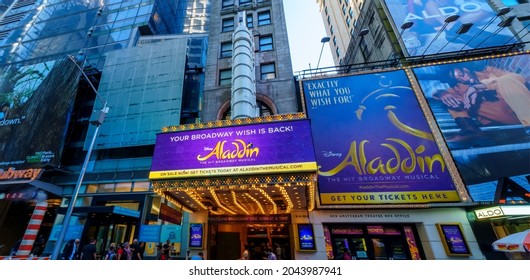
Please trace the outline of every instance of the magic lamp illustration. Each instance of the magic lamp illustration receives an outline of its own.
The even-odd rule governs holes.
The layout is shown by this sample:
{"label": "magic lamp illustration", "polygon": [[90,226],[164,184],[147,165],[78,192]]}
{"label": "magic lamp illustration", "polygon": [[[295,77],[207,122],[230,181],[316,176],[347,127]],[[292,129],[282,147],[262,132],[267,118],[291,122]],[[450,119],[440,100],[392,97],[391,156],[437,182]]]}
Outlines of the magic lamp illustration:
{"label": "magic lamp illustration", "polygon": [[[380,104],[383,100],[387,101],[393,99],[397,100],[403,97],[393,92],[398,91],[404,91],[407,93],[413,93],[412,88],[405,86],[392,86],[392,81],[387,79],[385,75],[379,74],[380,78],[379,83],[381,87],[371,92],[364,97],[355,113],[358,120],[362,120],[363,112],[369,109],[367,104]],[[393,125],[400,130],[410,135],[432,141],[434,141],[433,135],[429,132],[414,128],[402,122],[396,113],[398,111],[398,107],[390,104],[384,106],[384,110],[386,111],[386,116]]]}

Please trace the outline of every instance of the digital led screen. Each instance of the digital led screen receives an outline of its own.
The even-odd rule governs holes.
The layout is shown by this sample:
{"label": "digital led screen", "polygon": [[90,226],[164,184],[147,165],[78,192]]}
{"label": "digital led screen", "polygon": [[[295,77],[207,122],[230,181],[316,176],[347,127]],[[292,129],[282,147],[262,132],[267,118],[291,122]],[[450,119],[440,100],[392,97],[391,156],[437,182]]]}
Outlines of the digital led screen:
{"label": "digital led screen", "polygon": [[296,120],[298,121],[275,122],[197,130],[193,130],[158,134],[153,159],[150,175],[150,179],[184,178],[242,174],[257,174],[308,171],[316,171],[316,166],[309,124],[308,120]]}

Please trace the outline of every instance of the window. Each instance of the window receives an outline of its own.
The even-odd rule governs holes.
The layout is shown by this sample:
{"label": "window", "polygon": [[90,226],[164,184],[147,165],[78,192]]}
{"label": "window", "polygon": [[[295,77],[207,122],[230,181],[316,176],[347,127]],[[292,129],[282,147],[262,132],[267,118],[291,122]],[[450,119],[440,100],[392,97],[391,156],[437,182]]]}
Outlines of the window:
{"label": "window", "polygon": [[346,21],[348,28],[351,26],[351,19],[350,18],[346,18]]}
{"label": "window", "polygon": [[333,26],[330,26],[330,31],[331,35],[334,35],[334,30]]}
{"label": "window", "polygon": [[222,0],[222,8],[230,7],[234,6],[234,0]]}
{"label": "window", "polygon": [[350,7],[349,10],[349,14],[352,19],[354,16],[354,12],[352,7]]}
{"label": "window", "polygon": [[268,36],[263,36],[259,38],[259,49],[260,51],[264,51],[273,50],[273,40],[272,35],[266,35]]}
{"label": "window", "polygon": [[246,22],[247,28],[251,28],[255,27],[253,25],[253,14],[249,13],[248,13],[246,18]]}
{"label": "window", "polygon": [[226,69],[224,70],[220,70],[219,75],[219,85],[230,85],[231,83],[231,69]]}
{"label": "window", "polygon": [[276,78],[275,68],[275,64],[273,63],[269,63],[271,64],[262,64],[260,67],[261,76],[261,80],[265,80],[272,79]]}
{"label": "window", "polygon": [[336,47],[337,43],[336,37],[333,37],[333,42]]}
{"label": "window", "polygon": [[232,43],[230,42],[223,42],[222,44],[221,42],[221,46],[220,57],[222,58],[231,57],[232,55]]}
{"label": "window", "polygon": [[270,11],[266,11],[264,12],[259,12],[258,15],[258,24],[259,26],[264,25],[271,24],[271,18]]}
{"label": "window", "polygon": [[343,15],[346,15],[347,11],[347,7],[343,5],[342,8]]}
{"label": "window", "polygon": [[336,53],[337,57],[340,57],[341,56],[341,52],[339,47],[336,48]]}
{"label": "window", "polygon": [[226,32],[233,31],[234,29],[234,19],[232,18],[227,18],[222,20],[222,32]]}
{"label": "window", "polygon": [[240,0],[239,3],[239,5],[243,5],[249,3],[253,2],[251,1],[253,0]]}

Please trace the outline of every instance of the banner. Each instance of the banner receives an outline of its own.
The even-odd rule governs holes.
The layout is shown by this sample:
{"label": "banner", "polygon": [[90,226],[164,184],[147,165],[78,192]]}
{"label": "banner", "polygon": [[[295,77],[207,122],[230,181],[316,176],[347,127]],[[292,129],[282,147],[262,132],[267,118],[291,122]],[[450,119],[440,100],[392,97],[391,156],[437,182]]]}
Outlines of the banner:
{"label": "banner", "polygon": [[[472,49],[507,45],[517,43],[517,39],[511,31],[508,24],[499,26],[501,19],[486,0],[446,0],[442,1],[428,0],[417,0],[413,1],[401,0],[385,0],[386,10],[394,24],[394,29],[397,37],[401,39],[404,49],[409,56],[417,56]],[[463,33],[461,28],[465,24],[471,24],[468,31]]]}
{"label": "banner", "polygon": [[507,177],[523,185],[529,184],[525,177],[530,174],[530,93],[527,81],[530,81],[530,54],[515,56],[413,68],[414,73],[438,124],[470,194],[474,201],[492,201],[499,179]]}
{"label": "banner", "polygon": [[153,159],[150,175],[150,179],[162,179],[200,177],[245,174],[264,174],[293,172],[316,171],[316,165],[308,120],[298,120],[299,121],[277,122],[236,126],[199,130],[195,130],[158,134]]}
{"label": "banner", "polygon": [[385,204],[441,202],[460,201],[445,163],[431,133],[404,71],[389,72],[303,81],[303,85],[307,109],[310,117],[318,169],[318,185],[321,205],[352,204]]}

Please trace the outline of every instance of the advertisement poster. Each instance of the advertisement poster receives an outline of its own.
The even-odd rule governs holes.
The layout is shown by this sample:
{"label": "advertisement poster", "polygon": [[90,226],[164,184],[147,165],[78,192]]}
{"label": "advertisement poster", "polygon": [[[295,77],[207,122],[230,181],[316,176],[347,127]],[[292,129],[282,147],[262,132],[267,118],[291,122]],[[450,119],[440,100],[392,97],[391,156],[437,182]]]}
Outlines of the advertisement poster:
{"label": "advertisement poster", "polygon": [[438,229],[441,236],[443,238],[444,246],[448,255],[459,255],[468,256],[472,254],[463,235],[461,227],[459,224],[437,224]]}
{"label": "advertisement poster", "polygon": [[0,152],[0,169],[7,170],[11,167],[16,169],[35,168],[59,164],[62,145],[74,99],[77,92],[78,82],[80,73],[73,62],[66,58],[61,60],[49,61],[31,65],[25,65],[13,64],[0,69]]}
{"label": "advertisement poster", "polygon": [[190,224],[190,234],[189,247],[199,249],[203,247],[203,239],[204,237],[203,224],[200,224],[196,223],[194,224]]}
{"label": "advertisement poster", "polygon": [[308,120],[297,120],[299,121],[276,122],[198,130],[191,130],[178,132],[158,134],[153,159],[150,175],[150,179],[162,179],[200,177],[245,174],[260,174],[311,171],[316,171],[316,166],[310,129]]}
{"label": "advertisement poster", "polygon": [[165,243],[168,239],[171,243],[181,242],[181,231],[182,227],[179,225],[162,225],[161,227],[160,236],[160,241]]}
{"label": "advertisement poster", "polygon": [[401,70],[388,72],[302,81],[307,109],[311,124],[318,168],[318,185],[321,205],[352,204],[384,204],[446,202],[460,200],[445,163],[436,144],[405,73]]}
{"label": "advertisement poster", "polygon": [[[510,30],[508,21],[500,25],[502,19],[496,16],[498,12],[493,10],[487,0],[416,0],[412,1],[404,0],[385,0],[387,11],[394,24],[396,35],[400,38],[405,49],[409,56],[417,56],[472,49],[500,46],[517,43],[517,39]],[[466,23],[473,23],[465,34],[458,30]],[[456,15],[460,16],[452,22]],[[506,14],[505,19],[509,16],[513,14]],[[408,28],[402,27],[411,26]]]}
{"label": "advertisement poster", "polygon": [[474,201],[492,201],[500,178],[506,177],[515,182],[528,183],[525,177],[530,175],[530,93],[529,89],[530,73],[530,54],[514,56],[414,68],[413,71],[424,94],[471,196]]}
{"label": "advertisement poster", "polygon": [[316,250],[315,235],[314,237],[313,226],[312,224],[299,224],[297,225],[298,231],[298,236],[299,250]]}
{"label": "advertisement poster", "polygon": [[161,230],[161,225],[141,225],[138,239],[143,241],[146,242],[154,242],[158,243],[162,241],[160,238]]}

